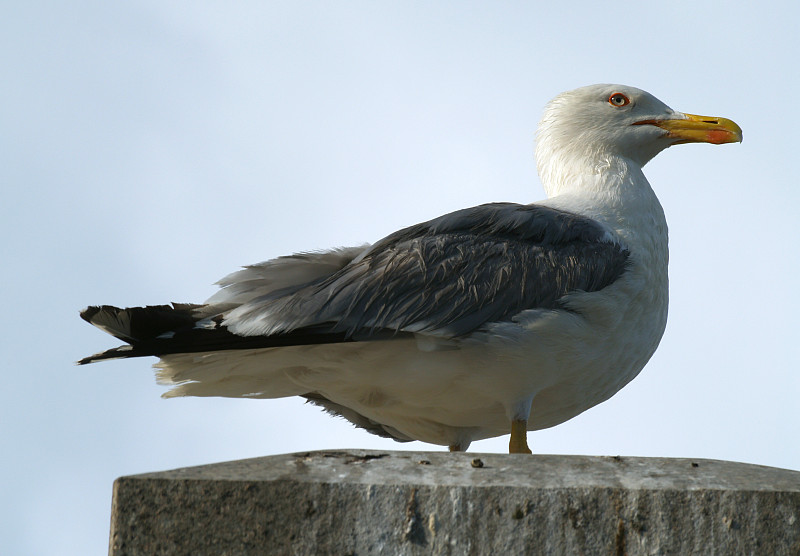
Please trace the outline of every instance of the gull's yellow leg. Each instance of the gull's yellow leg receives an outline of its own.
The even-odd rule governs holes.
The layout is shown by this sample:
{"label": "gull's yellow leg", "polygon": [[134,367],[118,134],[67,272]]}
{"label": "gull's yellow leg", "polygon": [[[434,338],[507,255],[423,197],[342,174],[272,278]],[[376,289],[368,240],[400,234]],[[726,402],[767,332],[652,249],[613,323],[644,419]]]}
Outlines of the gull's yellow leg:
{"label": "gull's yellow leg", "polygon": [[527,444],[527,420],[523,419],[512,420],[510,441],[509,444],[509,453],[514,454],[530,454],[532,453]]}
{"label": "gull's yellow leg", "polygon": [[452,452],[460,452],[464,451],[460,444],[453,444],[449,446],[449,451]]}

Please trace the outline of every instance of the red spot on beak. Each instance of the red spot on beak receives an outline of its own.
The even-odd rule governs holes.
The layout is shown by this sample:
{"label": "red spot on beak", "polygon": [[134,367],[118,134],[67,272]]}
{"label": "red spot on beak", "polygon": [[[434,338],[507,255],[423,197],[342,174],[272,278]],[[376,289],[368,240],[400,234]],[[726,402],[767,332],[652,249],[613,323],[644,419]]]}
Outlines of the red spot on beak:
{"label": "red spot on beak", "polygon": [[717,130],[708,131],[706,135],[708,143],[717,144],[721,144],[726,143],[730,141],[731,133],[727,131]]}

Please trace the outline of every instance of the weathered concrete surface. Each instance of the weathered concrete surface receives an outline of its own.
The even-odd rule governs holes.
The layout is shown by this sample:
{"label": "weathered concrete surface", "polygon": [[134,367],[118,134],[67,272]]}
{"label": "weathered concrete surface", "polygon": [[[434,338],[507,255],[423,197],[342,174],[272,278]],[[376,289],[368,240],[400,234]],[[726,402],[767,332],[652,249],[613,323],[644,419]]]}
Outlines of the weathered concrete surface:
{"label": "weathered concrete surface", "polygon": [[124,477],[114,483],[110,551],[114,555],[190,554],[194,555],[301,554],[639,554],[712,555],[747,554],[800,555],[800,472],[720,461],[650,458],[477,454],[346,450],[289,454]]}

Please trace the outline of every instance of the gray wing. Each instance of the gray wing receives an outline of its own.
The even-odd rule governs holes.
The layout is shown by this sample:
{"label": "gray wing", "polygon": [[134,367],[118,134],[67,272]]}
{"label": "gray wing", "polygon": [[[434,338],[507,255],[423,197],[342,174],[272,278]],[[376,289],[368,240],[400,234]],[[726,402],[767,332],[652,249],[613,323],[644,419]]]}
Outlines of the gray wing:
{"label": "gray wing", "polygon": [[560,298],[572,291],[597,291],[614,282],[624,271],[629,255],[626,248],[615,242],[600,224],[588,218],[543,206],[494,203],[458,211],[395,233],[383,239],[335,273],[288,295],[267,295],[251,300],[228,313],[223,323],[236,335],[268,335],[288,332],[310,326],[330,325],[330,331],[363,338],[377,331],[423,332],[448,337],[464,336],[487,323],[507,321],[523,310],[558,307]]}

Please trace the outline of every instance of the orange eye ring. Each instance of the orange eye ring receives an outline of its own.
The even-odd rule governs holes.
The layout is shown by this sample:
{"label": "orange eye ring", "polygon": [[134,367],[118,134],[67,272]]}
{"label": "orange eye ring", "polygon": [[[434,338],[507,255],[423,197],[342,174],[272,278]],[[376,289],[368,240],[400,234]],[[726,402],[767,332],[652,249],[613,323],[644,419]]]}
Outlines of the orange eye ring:
{"label": "orange eye ring", "polygon": [[630,100],[624,93],[617,92],[610,95],[608,99],[609,104],[615,107],[622,107],[630,104]]}

